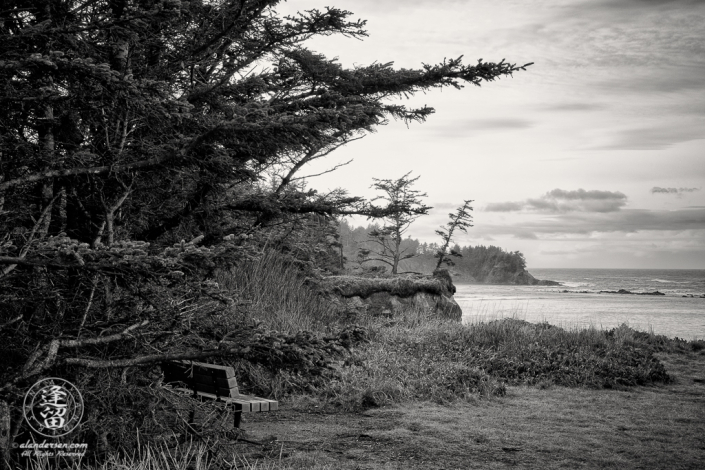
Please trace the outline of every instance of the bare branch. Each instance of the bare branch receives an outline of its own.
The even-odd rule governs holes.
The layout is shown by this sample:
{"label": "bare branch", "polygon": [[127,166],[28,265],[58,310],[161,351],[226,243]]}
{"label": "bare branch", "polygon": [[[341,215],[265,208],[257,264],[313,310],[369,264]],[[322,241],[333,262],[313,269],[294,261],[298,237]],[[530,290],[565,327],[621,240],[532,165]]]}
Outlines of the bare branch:
{"label": "bare branch", "polygon": [[372,261],[379,261],[388,264],[388,265],[393,267],[394,266],[393,263],[387,260],[378,258],[367,258],[359,262],[361,262],[362,263]]}
{"label": "bare branch", "polygon": [[[283,179],[275,191],[275,193],[280,193],[291,181],[301,179],[303,178],[292,178],[303,166],[312,161],[319,159],[328,155],[335,150],[350,142],[361,139],[363,136],[352,138],[346,138],[344,131],[339,131],[331,137],[334,140],[342,137],[342,140],[336,143],[325,146],[318,146],[311,149],[297,162],[294,165]],[[338,167],[335,168],[321,174],[333,171]],[[311,175],[315,177],[319,175]],[[346,163],[340,166],[348,164]],[[324,148],[325,150],[321,152]]]}
{"label": "bare branch", "polygon": [[199,352],[185,353],[159,354],[143,356],[135,358],[108,360],[98,360],[78,358],[67,358],[63,362],[68,365],[76,365],[91,368],[117,368],[134,366],[139,365],[152,364],[165,361],[202,359],[204,358],[230,356],[247,352],[248,348],[230,348],[232,349],[212,350]]}
{"label": "bare branch", "polygon": [[[44,219],[48,216],[55,200],[60,196],[56,195],[47,205],[43,210],[39,218],[35,223],[33,227],[29,237],[27,241],[21,250],[19,254],[19,259],[24,259],[30,248],[35,236],[38,229],[42,224]],[[16,264],[9,264],[0,274],[0,279],[6,276],[12,271],[13,271],[18,263]]]}
{"label": "bare branch", "polygon": [[351,159],[346,162],[337,165],[330,169],[320,173],[316,174],[293,178],[289,181],[296,181],[302,179],[310,178],[320,176],[324,174],[330,173],[336,170],[341,167],[345,166],[349,164],[354,160],[352,159]]}
{"label": "bare branch", "polygon": [[77,338],[80,337],[81,331],[83,328],[93,301],[94,296],[97,285],[97,274],[93,279],[91,292],[89,296],[88,302],[83,316],[77,332]]}
{"label": "bare branch", "polygon": [[51,267],[62,268],[79,267],[79,265],[67,264],[54,262],[49,260],[27,260],[23,258],[17,257],[12,257],[0,256],[0,264],[9,265],[17,265],[33,267]]}
{"label": "bare branch", "polygon": [[[57,355],[59,347],[59,341],[55,339],[48,344],[40,348],[32,354],[24,366],[22,374],[16,377],[11,383],[15,383],[19,381],[40,373],[53,365]],[[38,358],[46,351],[47,355],[46,358],[41,363],[37,364]]]}
{"label": "bare branch", "polygon": [[172,156],[161,156],[130,163],[117,165],[91,167],[89,168],[76,168],[60,170],[50,170],[15,179],[0,183],[0,191],[9,188],[50,178],[72,176],[90,174],[94,175],[112,172],[116,173],[139,168],[145,168],[155,166],[165,162],[176,157]]}
{"label": "bare branch", "polygon": [[91,345],[105,344],[123,339],[129,336],[130,332],[138,328],[148,325],[150,320],[146,320],[135,324],[116,334],[103,337],[94,338],[90,338],[82,340],[61,340],[59,344],[63,347],[81,347]]}
{"label": "bare branch", "polygon": [[43,352],[43,348],[37,346],[37,349],[31,353],[24,365],[22,372],[22,377],[30,370],[31,370],[36,361],[37,361]]}
{"label": "bare branch", "polygon": [[120,208],[132,191],[133,179],[129,186],[126,185],[118,180],[125,190],[121,197],[111,206],[108,205],[101,194],[100,198],[105,211],[105,219],[97,236],[93,244],[96,245],[100,242],[104,227],[107,228],[107,245],[110,246],[114,243],[114,216],[116,211]]}
{"label": "bare branch", "polygon": [[17,316],[8,321],[1,325],[0,326],[0,330],[4,329],[4,328],[13,324],[21,320],[22,320],[23,316],[21,314]]}

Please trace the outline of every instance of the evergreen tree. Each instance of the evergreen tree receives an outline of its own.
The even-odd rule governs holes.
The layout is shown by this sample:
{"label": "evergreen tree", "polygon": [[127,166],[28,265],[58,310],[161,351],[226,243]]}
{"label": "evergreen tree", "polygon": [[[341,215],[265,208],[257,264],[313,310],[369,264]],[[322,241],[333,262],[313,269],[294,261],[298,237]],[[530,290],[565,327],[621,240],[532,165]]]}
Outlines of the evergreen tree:
{"label": "evergreen tree", "polygon": [[[459,230],[463,232],[467,232],[467,228],[472,226],[470,222],[472,218],[468,211],[472,210],[470,204],[473,200],[466,200],[463,205],[457,208],[455,213],[449,213],[449,221],[445,226],[435,231],[442,239],[442,244],[437,253],[438,260],[435,270],[439,269],[443,263],[453,264],[447,257],[448,253],[448,248],[452,240],[455,230]],[[458,250],[452,249],[449,254],[458,257],[462,255]]]}
{"label": "evergreen tree", "polygon": [[372,187],[385,193],[374,200],[387,201],[384,209],[389,215],[383,218],[384,225],[369,232],[369,238],[376,246],[374,250],[362,249],[361,254],[361,261],[379,261],[391,267],[392,274],[397,274],[399,262],[417,255],[415,247],[402,248],[403,237],[413,222],[421,216],[427,214],[431,207],[421,204],[421,198],[427,195],[411,188],[420,177],[409,178],[410,172],[396,180],[384,179],[374,179]]}
{"label": "evergreen tree", "polygon": [[[303,165],[385,124],[389,118],[423,122],[434,110],[428,107],[409,109],[390,100],[436,88],[478,85],[524,68],[503,62],[464,65],[460,57],[415,70],[395,69],[392,63],[347,68],[304,47],[309,38],[336,34],[359,38],[365,37],[364,22],[350,19],[351,13],[335,8],[307,11],[285,19],[276,13],[277,0],[4,0],[0,12],[0,106],[0,353],[5,359],[0,375],[0,410],[21,400],[21,388],[40,377],[56,373],[79,375],[94,396],[125,391],[119,387],[98,392],[102,383],[126,383],[126,368],[143,368],[168,358],[200,358],[241,355],[246,348],[224,346],[216,332],[245,327],[215,314],[216,308],[188,309],[189,304],[204,298],[229,303],[238,302],[212,282],[214,271],[254,257],[271,238],[291,250],[318,247],[301,227],[334,214],[389,215],[389,211],[337,190],[323,195],[295,184]],[[111,408],[95,401],[103,421],[94,423],[94,432],[111,432]],[[272,169],[281,174],[274,187],[264,188],[259,181]],[[145,379],[146,374],[130,374],[133,381]]]}

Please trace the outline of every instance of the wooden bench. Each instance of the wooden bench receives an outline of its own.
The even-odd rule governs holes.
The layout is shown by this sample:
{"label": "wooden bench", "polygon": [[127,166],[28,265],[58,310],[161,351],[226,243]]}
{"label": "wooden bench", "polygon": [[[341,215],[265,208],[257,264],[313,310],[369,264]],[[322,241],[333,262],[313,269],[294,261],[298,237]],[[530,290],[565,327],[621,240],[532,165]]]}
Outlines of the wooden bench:
{"label": "wooden bench", "polygon": [[[171,361],[162,363],[162,369],[164,373],[164,381],[167,385],[171,385],[175,391],[187,393],[200,400],[212,400],[225,403],[234,408],[234,427],[239,429],[242,412],[256,412],[273,411],[278,409],[278,401],[248,395],[240,394],[234,370],[232,367],[189,361]],[[191,423],[195,417],[192,410],[190,418]],[[179,383],[185,384],[188,388],[179,387]]]}

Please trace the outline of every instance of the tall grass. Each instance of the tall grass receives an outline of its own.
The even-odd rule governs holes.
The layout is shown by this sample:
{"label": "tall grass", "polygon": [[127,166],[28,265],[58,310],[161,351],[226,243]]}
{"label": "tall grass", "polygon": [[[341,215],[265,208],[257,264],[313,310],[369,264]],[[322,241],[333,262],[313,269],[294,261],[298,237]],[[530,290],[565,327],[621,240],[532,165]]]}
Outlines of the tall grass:
{"label": "tall grass", "polygon": [[[411,310],[391,319],[360,315],[355,319],[369,330],[370,343],[356,350],[336,367],[336,378],[307,388],[309,396],[348,410],[416,400],[427,400],[443,403],[455,400],[470,400],[505,394],[506,385],[516,384],[603,387],[620,387],[670,381],[662,365],[652,354],[673,346],[670,340],[635,331],[625,326],[607,331],[594,328],[562,328],[545,324],[532,324],[522,320],[522,308],[513,309],[510,318],[497,319],[497,312],[488,308],[476,312],[470,323],[463,324],[438,319],[431,312]],[[237,270],[221,274],[218,282],[251,301],[251,315],[271,328],[292,333],[301,330],[324,332],[340,325],[343,320],[333,316],[325,301],[309,290],[296,266],[275,252],[267,252],[264,257]],[[282,395],[297,392],[281,387]]]}
{"label": "tall grass", "polygon": [[176,448],[155,444],[141,446],[134,454],[110,454],[105,461],[95,464],[88,464],[79,460],[69,461],[57,461],[46,458],[39,458],[29,461],[26,470],[52,470],[58,468],[69,470],[206,470],[214,468],[237,470],[289,470],[294,468],[280,459],[261,461],[256,459],[252,461],[237,453],[231,452],[230,455],[208,442],[197,442],[189,441]]}
{"label": "tall grass", "polygon": [[[368,329],[370,343],[356,350],[336,367],[337,378],[307,389],[309,394],[328,403],[351,409],[417,400],[429,400],[441,403],[459,399],[468,400],[504,394],[506,385],[518,384],[608,388],[667,382],[671,379],[653,353],[660,351],[698,350],[699,344],[690,345],[651,334],[638,332],[624,325],[611,330],[532,324],[523,320],[525,312],[521,306],[499,312],[486,304],[482,309],[476,310],[467,324],[440,320],[430,312],[412,309],[390,320],[359,314],[354,320]],[[261,259],[229,273],[223,273],[218,281],[252,302],[252,316],[264,322],[268,327],[286,332],[310,330],[318,333],[340,327],[344,319],[334,317],[325,301],[309,290],[297,268],[278,253],[268,252]],[[281,386],[283,395],[297,391]]]}
{"label": "tall grass", "polygon": [[285,333],[292,334],[302,330],[315,331],[328,331],[338,319],[333,315],[330,306],[305,284],[305,277],[298,266],[283,255],[273,250],[269,250],[259,259],[245,263],[235,269],[219,272],[216,276],[216,280],[220,286],[238,295],[239,298],[249,302],[248,315],[255,319],[264,323],[267,327]]}

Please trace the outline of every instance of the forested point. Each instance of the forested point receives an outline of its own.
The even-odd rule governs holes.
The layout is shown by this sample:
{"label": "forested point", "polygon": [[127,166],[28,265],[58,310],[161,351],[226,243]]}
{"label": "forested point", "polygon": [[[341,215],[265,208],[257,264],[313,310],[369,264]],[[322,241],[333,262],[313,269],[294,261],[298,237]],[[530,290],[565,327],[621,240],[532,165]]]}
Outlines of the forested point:
{"label": "forested point", "polygon": [[[451,265],[447,266],[455,282],[523,283],[527,283],[529,278],[518,276],[526,271],[526,261],[523,254],[518,251],[510,252],[496,246],[461,246],[456,244],[450,251],[461,256],[453,256],[449,258]],[[389,265],[379,261],[366,261],[366,257],[360,257],[360,250],[374,252],[378,246],[368,235],[379,228],[378,224],[370,224],[366,227],[352,227],[346,220],[342,220],[339,225],[341,245],[345,268],[357,273],[384,273],[389,271]],[[399,273],[407,272],[425,274],[432,274],[438,261],[439,243],[422,243],[408,236],[402,240],[400,246],[401,252],[410,257],[399,262]]]}

